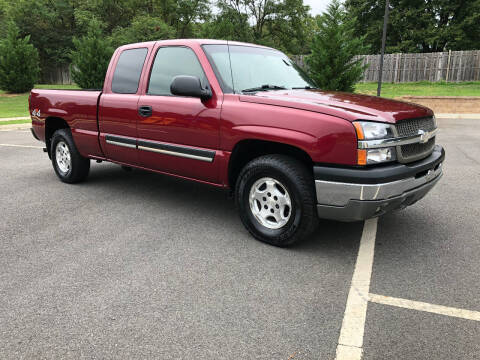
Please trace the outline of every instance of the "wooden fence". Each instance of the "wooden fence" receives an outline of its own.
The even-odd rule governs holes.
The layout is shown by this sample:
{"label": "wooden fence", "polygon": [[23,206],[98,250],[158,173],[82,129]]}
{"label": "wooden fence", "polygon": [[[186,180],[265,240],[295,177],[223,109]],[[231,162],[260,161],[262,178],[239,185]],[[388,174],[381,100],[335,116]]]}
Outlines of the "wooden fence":
{"label": "wooden fence", "polygon": [[[433,82],[442,81],[458,82],[467,81],[480,81],[480,50],[474,50],[472,51],[456,51],[432,53],[386,54],[384,59],[383,78],[383,82],[402,82],[429,81]],[[364,74],[362,82],[367,82],[378,81],[378,76],[380,60],[380,55],[363,55],[359,56],[368,67]],[[305,67],[304,56],[298,56],[293,58],[300,66]]]}
{"label": "wooden fence", "polygon": [[43,72],[41,82],[45,84],[72,84],[73,82],[71,75],[69,65],[65,65],[60,67],[55,68],[47,69]]}

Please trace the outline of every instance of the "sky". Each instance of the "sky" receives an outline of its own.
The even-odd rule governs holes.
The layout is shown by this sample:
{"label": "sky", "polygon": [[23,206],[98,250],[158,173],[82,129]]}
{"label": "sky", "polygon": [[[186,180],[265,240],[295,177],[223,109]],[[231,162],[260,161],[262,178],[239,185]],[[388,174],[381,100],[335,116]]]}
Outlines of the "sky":
{"label": "sky", "polygon": [[304,0],[304,4],[307,5],[309,5],[311,8],[312,15],[314,15],[314,16],[322,13],[326,8],[330,2],[330,0]]}

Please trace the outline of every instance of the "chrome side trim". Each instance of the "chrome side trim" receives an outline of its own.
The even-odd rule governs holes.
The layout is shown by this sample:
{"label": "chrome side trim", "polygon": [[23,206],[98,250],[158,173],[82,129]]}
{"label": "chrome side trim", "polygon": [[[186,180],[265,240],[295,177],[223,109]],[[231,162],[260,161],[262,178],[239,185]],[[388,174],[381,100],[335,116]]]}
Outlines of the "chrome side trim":
{"label": "chrome side trim", "polygon": [[139,145],[137,148],[141,150],[154,152],[168,155],[180,157],[192,159],[208,162],[213,162],[213,158],[196,155],[184,153],[168,150],[150,147]]}
{"label": "chrome side trim", "polygon": [[346,206],[350,200],[371,201],[388,199],[397,196],[431,182],[439,180],[442,175],[442,164],[440,163],[436,169],[432,169],[426,172],[426,174],[420,177],[412,177],[387,183],[377,184],[363,184],[336,182],[319,180],[315,181],[317,200],[318,204],[333,206]]}
{"label": "chrome side trim", "polygon": [[358,141],[358,149],[370,149],[377,148],[392,147],[406,145],[416,143],[425,143],[436,135],[438,131],[438,128],[428,132],[423,132],[417,135],[405,137],[391,138],[387,139],[371,140],[362,140]]}
{"label": "chrome side trim", "polygon": [[136,149],[136,145],[134,144],[125,143],[112,140],[106,139],[106,143],[109,144],[124,147]]}

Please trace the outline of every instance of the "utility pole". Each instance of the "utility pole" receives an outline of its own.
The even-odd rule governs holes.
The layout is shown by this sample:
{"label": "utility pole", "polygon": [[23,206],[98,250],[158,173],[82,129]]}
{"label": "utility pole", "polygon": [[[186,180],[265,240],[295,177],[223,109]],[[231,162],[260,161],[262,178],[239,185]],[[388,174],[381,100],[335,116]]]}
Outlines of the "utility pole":
{"label": "utility pole", "polygon": [[377,96],[380,96],[381,94],[382,79],[383,71],[384,58],[386,39],[387,28],[389,12],[389,0],[386,0],[385,8],[384,21],[383,28],[382,43],[381,52],[380,65],[378,79]]}

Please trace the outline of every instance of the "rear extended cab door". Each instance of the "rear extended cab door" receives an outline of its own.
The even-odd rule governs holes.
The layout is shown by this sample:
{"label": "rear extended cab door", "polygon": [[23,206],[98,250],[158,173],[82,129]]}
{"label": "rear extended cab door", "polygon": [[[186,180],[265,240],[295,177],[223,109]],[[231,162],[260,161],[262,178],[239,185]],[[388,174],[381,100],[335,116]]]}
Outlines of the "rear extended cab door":
{"label": "rear extended cab door", "polygon": [[[152,110],[138,117],[137,131],[138,135],[138,155],[141,166],[156,170],[212,183],[218,183],[220,167],[224,165],[223,152],[219,151],[220,133],[220,119],[223,96],[219,85],[211,67],[198,42],[169,41],[168,44],[160,42],[156,44],[150,57],[148,66],[149,72],[144,74],[142,93],[138,103],[138,108]],[[210,87],[213,95],[211,99],[203,101],[199,98],[175,96],[170,93],[170,86],[173,78],[179,75],[191,75],[200,77],[204,83]]]}
{"label": "rear extended cab door", "polygon": [[118,48],[113,56],[105,81],[103,93],[100,99],[98,112],[100,141],[103,151],[108,159],[127,164],[138,165],[138,157],[136,144],[137,138],[138,103],[143,86],[142,82],[143,72],[147,71],[146,64],[154,46],[155,42],[135,44],[128,45]]}

